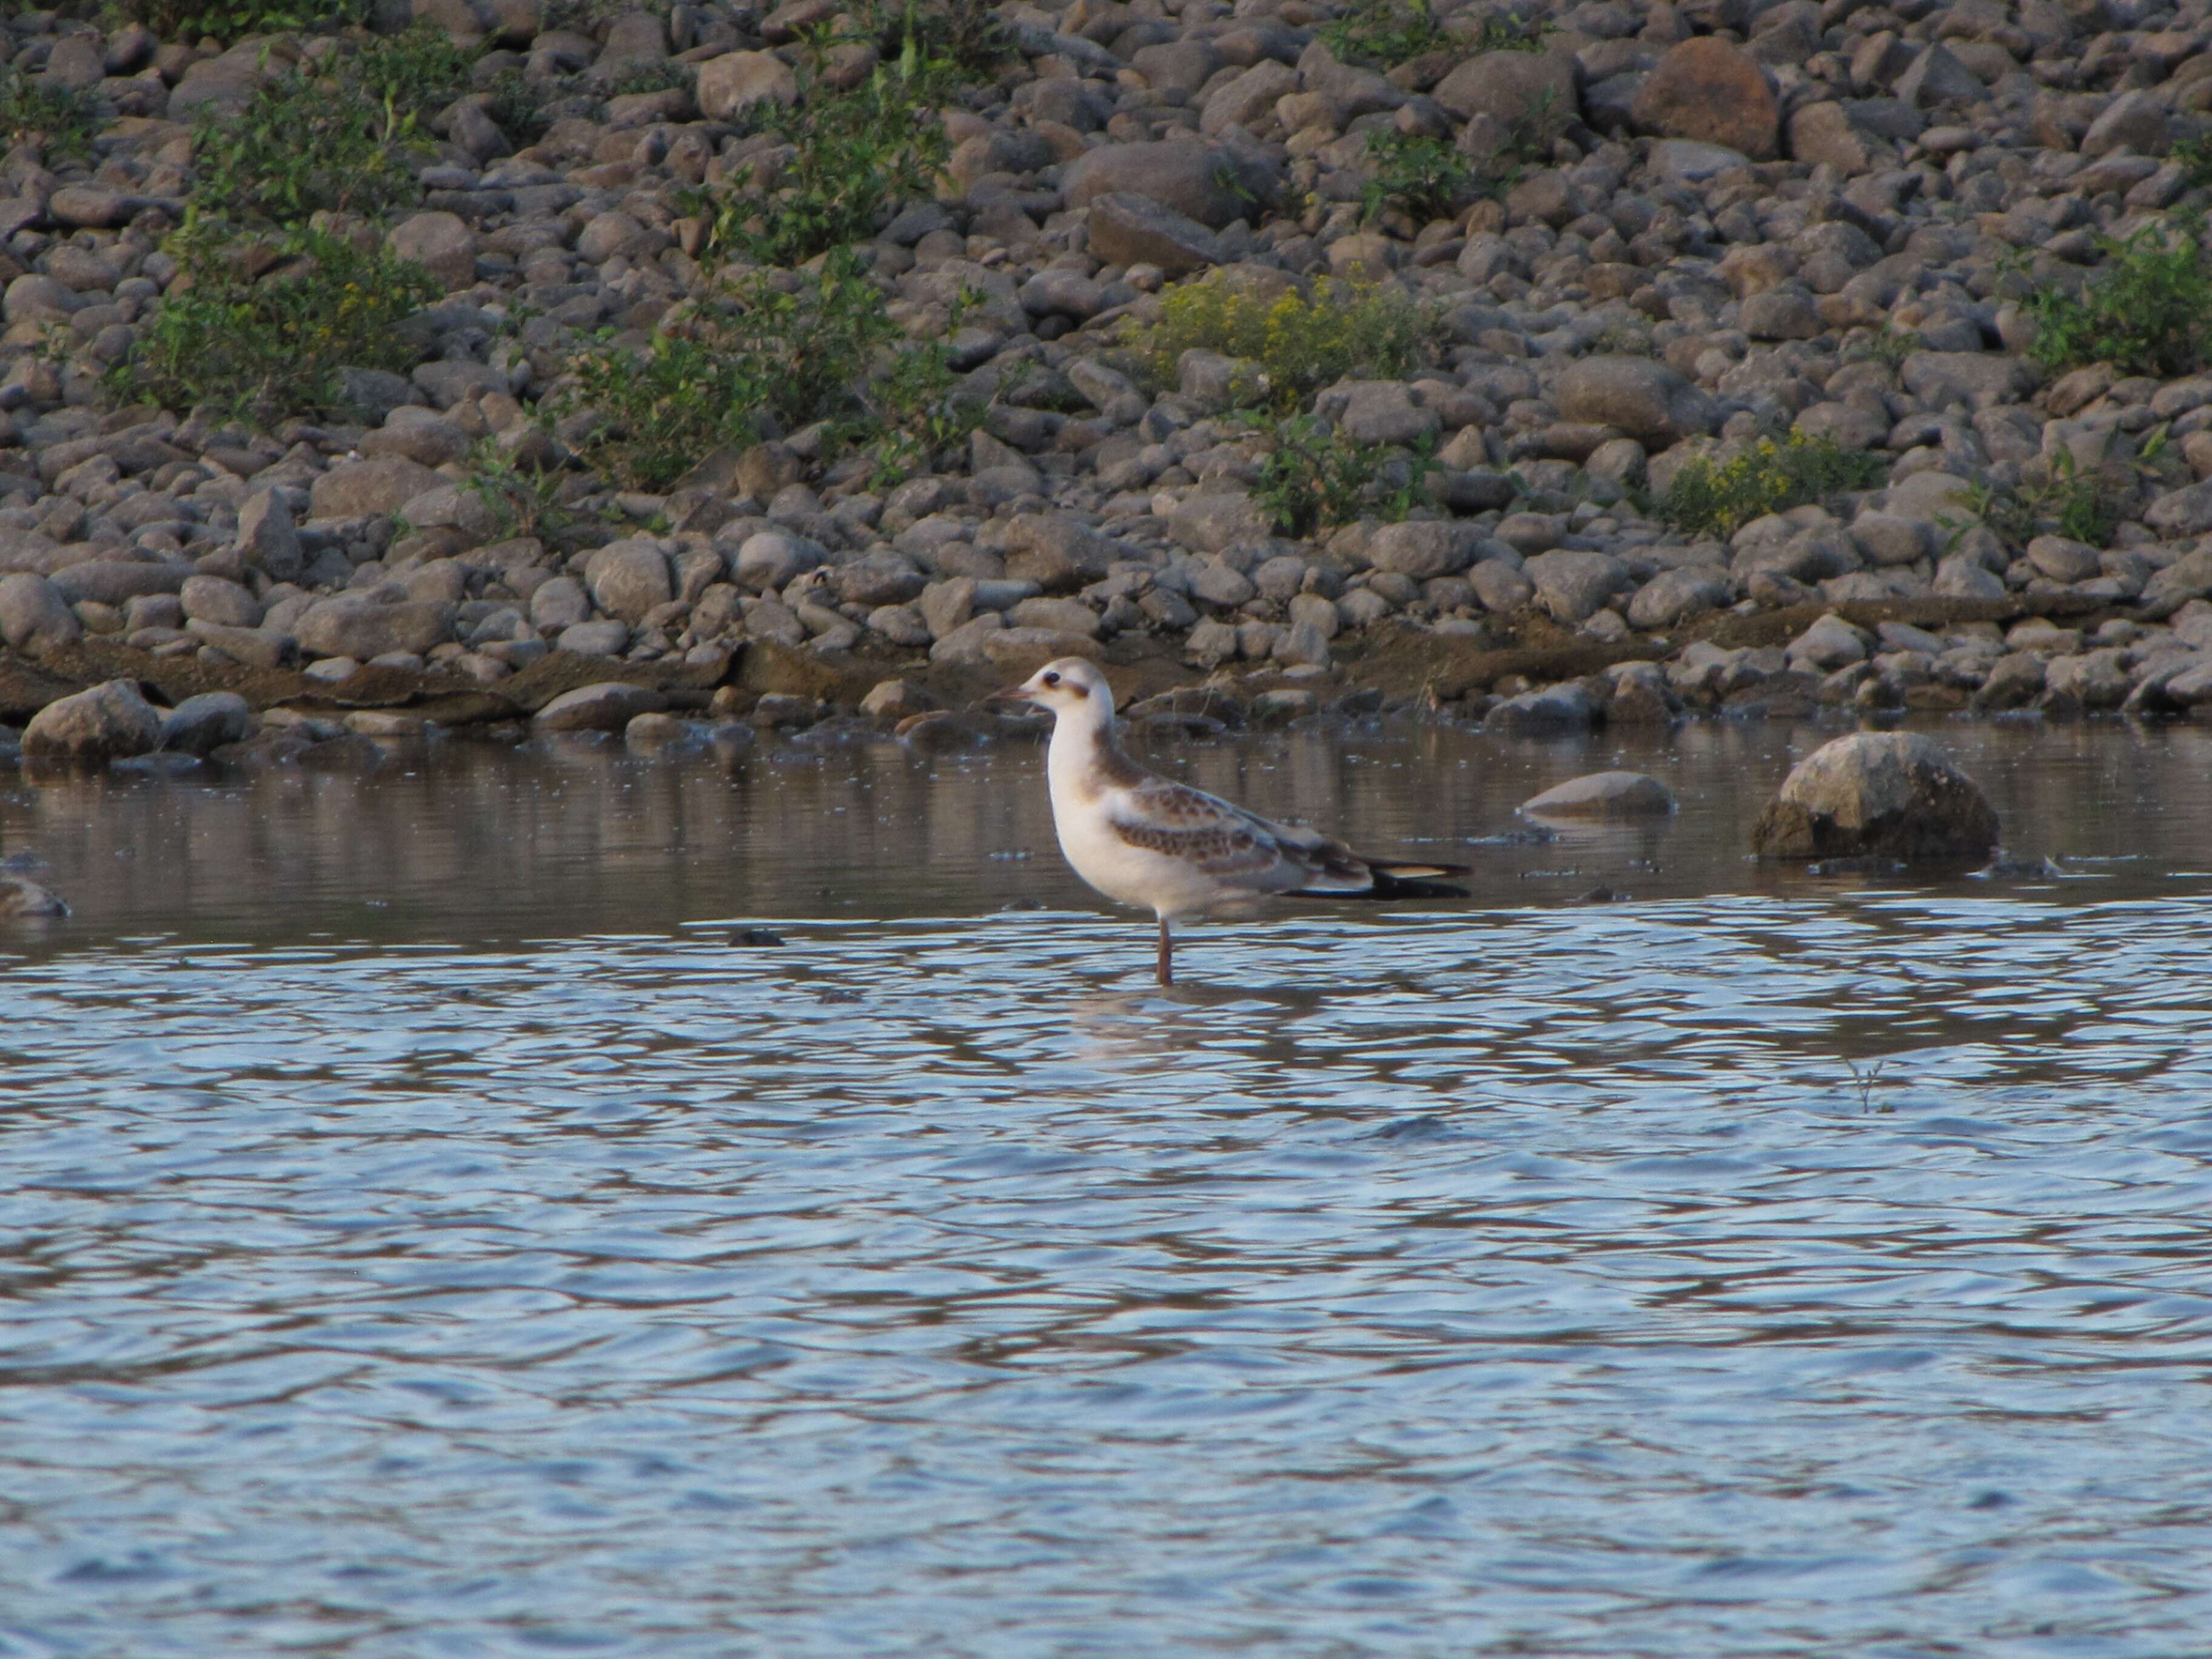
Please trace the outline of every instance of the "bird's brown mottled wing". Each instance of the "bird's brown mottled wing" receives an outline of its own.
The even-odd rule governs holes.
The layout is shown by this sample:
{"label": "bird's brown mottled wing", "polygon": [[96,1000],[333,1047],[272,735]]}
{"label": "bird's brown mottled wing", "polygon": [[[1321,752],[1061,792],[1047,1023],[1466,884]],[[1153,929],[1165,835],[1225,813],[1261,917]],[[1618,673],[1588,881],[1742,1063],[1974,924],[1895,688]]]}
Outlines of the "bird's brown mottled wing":
{"label": "bird's brown mottled wing", "polygon": [[1156,777],[1127,793],[1127,810],[1112,815],[1114,832],[1127,844],[1183,860],[1216,878],[1248,878],[1259,890],[1274,890],[1303,885],[1316,878],[1364,882],[1365,873],[1341,866],[1331,854],[1345,854],[1346,849],[1315,831],[1273,823],[1199,790]]}

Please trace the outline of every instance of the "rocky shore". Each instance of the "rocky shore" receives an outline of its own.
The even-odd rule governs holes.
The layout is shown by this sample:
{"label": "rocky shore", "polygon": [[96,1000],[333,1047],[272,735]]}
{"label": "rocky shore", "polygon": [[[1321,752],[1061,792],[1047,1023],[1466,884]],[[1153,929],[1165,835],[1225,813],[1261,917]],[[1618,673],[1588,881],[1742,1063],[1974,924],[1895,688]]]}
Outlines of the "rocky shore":
{"label": "rocky shore", "polygon": [[[935,102],[927,191],[886,204],[847,252],[903,336],[934,343],[963,422],[890,468],[842,443],[836,422],[763,422],[649,489],[608,464],[611,415],[579,394],[590,351],[652,352],[738,272],[803,288],[823,253],[779,268],[759,254],[760,179],[804,175],[764,114],[872,85],[898,36],[826,0],[639,7],[490,0],[379,0],[348,27],[216,40],[20,9],[0,21],[0,756],[99,763],[152,752],[284,760],[331,739],[448,727],[631,731],[638,741],[842,719],[902,729],[916,744],[976,738],[969,699],[1054,654],[1099,656],[1140,717],[1173,726],[1418,703],[1515,734],[1818,708],[2180,716],[2212,704],[2212,386],[2201,321],[2129,355],[2065,365],[2049,295],[2084,298],[2130,270],[2192,295],[2211,185],[2212,6],[2133,0],[2024,3],[1596,0],[1520,9],[1313,0],[1117,0],[935,9],[986,31],[986,50]],[[345,366],[342,397],[307,412],[184,401],[140,367],[193,280],[175,233],[200,216],[216,146],[268,86],[430,26],[467,54],[463,83],[386,145],[405,173],[379,211],[324,210],[313,222],[428,285],[395,337],[401,367]],[[1243,295],[1383,295],[1419,322],[1410,361],[1253,409],[1255,365],[1212,349],[1146,357],[1179,291],[1205,282]],[[1279,417],[1301,420],[1377,479],[1338,519],[1285,528]],[[1690,511],[1680,480],[1760,479],[1814,442],[1850,467],[1741,512]],[[734,197],[755,240],[735,255],[715,227]],[[1410,155],[1428,169],[1425,194],[1389,172]]]}

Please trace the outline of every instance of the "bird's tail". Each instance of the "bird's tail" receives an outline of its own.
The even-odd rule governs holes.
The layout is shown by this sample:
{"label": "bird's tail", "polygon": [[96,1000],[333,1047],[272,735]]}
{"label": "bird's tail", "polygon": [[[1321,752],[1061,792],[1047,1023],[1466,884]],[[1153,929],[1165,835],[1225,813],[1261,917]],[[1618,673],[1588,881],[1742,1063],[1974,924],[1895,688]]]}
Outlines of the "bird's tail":
{"label": "bird's tail", "polygon": [[1301,889],[1297,896],[1345,899],[1387,900],[1468,896],[1468,889],[1441,878],[1468,874],[1468,866],[1440,863],[1364,861],[1372,884],[1355,890],[1321,889]]}

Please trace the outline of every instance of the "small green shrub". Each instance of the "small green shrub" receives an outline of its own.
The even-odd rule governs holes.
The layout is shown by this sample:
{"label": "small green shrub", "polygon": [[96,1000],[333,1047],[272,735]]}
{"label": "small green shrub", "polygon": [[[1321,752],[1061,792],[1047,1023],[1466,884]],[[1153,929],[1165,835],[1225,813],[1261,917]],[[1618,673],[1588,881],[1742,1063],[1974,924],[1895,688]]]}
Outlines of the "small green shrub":
{"label": "small green shrub", "polygon": [[2142,227],[2124,240],[2100,235],[2096,243],[2106,261],[2084,285],[2079,298],[2047,287],[2031,295],[2024,304],[2035,333],[2027,355],[2052,373],[2105,361],[2122,373],[2168,378],[2192,372],[2206,363],[2207,325],[2212,324],[2212,270],[2207,270],[2202,246],[2203,217],[2191,214]]}
{"label": "small green shrub", "polygon": [[538,143],[550,129],[551,122],[546,112],[546,106],[556,94],[556,88],[532,79],[520,65],[510,65],[498,70],[489,85],[489,102],[486,112],[494,123],[520,149]]}
{"label": "small green shrub", "polygon": [[1139,341],[1145,370],[1155,386],[1173,386],[1182,352],[1199,348],[1254,362],[1262,378],[1251,399],[1287,414],[1303,407],[1316,392],[1343,378],[1397,378],[1421,361],[1427,331],[1422,310],[1403,296],[1378,286],[1316,278],[1309,295],[1292,289],[1273,298],[1254,291],[1217,271],[1179,285],[1163,295],[1163,317]]}
{"label": "small green shrub", "polygon": [[42,84],[12,69],[0,65],[0,152],[33,137],[40,141],[48,159],[68,155],[89,156],[97,120],[91,100],[72,88]]}
{"label": "small green shrub", "polygon": [[195,136],[194,152],[200,179],[192,200],[202,214],[240,225],[294,227],[320,211],[350,212],[374,218],[416,198],[420,188],[402,153],[416,140],[415,114],[374,95],[343,70],[308,67],[289,73],[267,84],[236,115],[204,119]]}
{"label": "small green shrub", "polygon": [[155,308],[129,356],[111,371],[111,390],[122,400],[145,399],[180,412],[204,404],[265,425],[289,416],[331,412],[343,407],[341,370],[349,368],[409,370],[422,354],[399,325],[442,294],[442,288],[419,266],[309,229],[291,232],[272,246],[245,246],[203,232],[177,241],[181,276]]}
{"label": "small green shrub", "polygon": [[572,526],[574,516],[558,501],[562,474],[524,468],[493,439],[486,439],[475,445],[467,459],[469,477],[463,487],[489,507],[496,522],[495,538],[503,540],[523,537],[555,538]]}
{"label": "small green shrub", "polygon": [[1726,538],[1755,519],[1815,502],[1843,491],[1872,487],[1886,475],[1887,462],[1869,452],[1845,449],[1828,435],[1813,436],[1794,430],[1782,440],[1762,439],[1732,460],[1717,463],[1702,456],[1691,459],[1675,474],[1660,508],[1669,521],[1692,533],[1710,533]]}
{"label": "small green shrub", "polygon": [[1392,521],[1401,520],[1423,499],[1422,484],[1434,465],[1425,445],[1410,457],[1388,445],[1362,443],[1346,437],[1310,415],[1299,415],[1275,424],[1250,493],[1282,534],[1299,538],[1365,516]]}
{"label": "small green shrub", "polygon": [[2150,431],[2131,456],[2113,454],[2111,436],[2095,463],[2084,467],[2070,448],[2061,448],[2051,459],[2028,462],[2017,486],[1996,486],[1985,482],[1970,484],[1960,491],[1961,518],[1938,520],[1955,541],[1959,534],[1978,524],[1990,529],[2008,545],[2018,549],[2039,535],[2053,534],[2101,549],[2110,545],[2114,532],[2129,514],[2143,479],[2166,481],[2172,462],[2167,452],[2168,428],[2162,425]]}
{"label": "small green shrub", "polygon": [[1540,53],[1546,50],[1548,38],[1558,32],[1558,26],[1543,18],[1522,15],[1510,11],[1496,11],[1484,15],[1480,21],[1479,32],[1468,47],[1473,53],[1507,51]]}
{"label": "small green shrub", "polygon": [[762,264],[791,266],[870,237],[898,204],[928,193],[950,153],[949,141],[933,105],[949,88],[942,74],[909,58],[878,67],[866,82],[845,93],[834,91],[822,80],[817,62],[803,78],[800,102],[767,115],[764,127],[792,149],[767,191],[754,191],[750,168],[706,204],[711,211],[704,258],[740,256]]}
{"label": "small green shrub", "polygon": [[1435,16],[1427,0],[1352,0],[1339,15],[1322,26],[1318,34],[1340,62],[1386,70],[1407,61],[1439,51],[1459,51],[1459,46]]}
{"label": "small green shrub", "polygon": [[1393,129],[1369,134],[1367,148],[1376,170],[1365,186],[1365,210],[1370,218],[1394,206],[1419,221],[1447,217],[1474,197],[1482,186],[1475,167],[1448,138],[1415,137]]}
{"label": "small green shrub", "polygon": [[973,429],[975,420],[961,405],[944,345],[911,343],[883,308],[882,295],[850,255],[840,255],[807,273],[757,273],[735,282],[708,304],[665,325],[642,353],[609,342],[580,354],[574,362],[574,386],[559,403],[566,411],[592,410],[601,423],[584,446],[587,458],[632,488],[664,490],[712,450],[827,421],[834,446],[869,450],[885,476],[910,468]]}
{"label": "small green shrub", "polygon": [[226,46],[251,35],[313,29],[334,29],[367,21],[370,0],[111,0],[106,10],[115,21],[143,23],[162,39],[195,42],[210,37]]}
{"label": "small green shrub", "polygon": [[444,27],[420,20],[394,36],[372,39],[336,71],[342,83],[355,87],[386,112],[386,130],[388,135],[407,122],[423,123],[467,89],[477,53],[458,46]]}
{"label": "small green shrub", "polygon": [[2171,149],[2170,158],[2182,167],[2185,189],[2197,189],[2212,185],[2212,137],[2193,137],[2177,141]]}
{"label": "small green shrub", "polygon": [[988,79],[1018,53],[1016,40],[1000,18],[994,0],[865,0],[852,11],[858,36],[873,43],[884,62],[904,59],[939,64],[963,79]]}

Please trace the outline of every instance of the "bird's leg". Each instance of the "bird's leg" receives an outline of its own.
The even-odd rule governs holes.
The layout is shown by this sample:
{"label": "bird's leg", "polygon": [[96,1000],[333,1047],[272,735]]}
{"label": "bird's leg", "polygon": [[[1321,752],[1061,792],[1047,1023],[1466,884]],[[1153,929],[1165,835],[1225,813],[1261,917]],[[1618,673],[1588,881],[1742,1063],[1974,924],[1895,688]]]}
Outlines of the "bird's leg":
{"label": "bird's leg", "polygon": [[1159,918],[1157,963],[1157,975],[1158,982],[1164,986],[1173,986],[1173,977],[1171,955],[1171,939],[1168,919],[1164,915]]}

